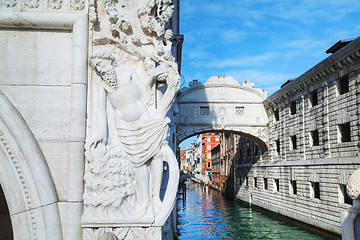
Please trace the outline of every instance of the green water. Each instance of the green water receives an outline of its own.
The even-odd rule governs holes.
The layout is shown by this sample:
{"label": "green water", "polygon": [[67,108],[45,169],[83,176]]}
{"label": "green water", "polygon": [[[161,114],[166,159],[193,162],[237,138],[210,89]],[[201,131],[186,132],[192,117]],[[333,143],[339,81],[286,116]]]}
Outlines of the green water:
{"label": "green water", "polygon": [[212,190],[205,191],[199,184],[187,182],[186,201],[178,200],[178,239],[184,240],[211,239],[268,239],[297,240],[322,240],[327,238],[321,237],[299,227],[291,225],[285,222],[246,206],[236,201],[228,201],[218,193]]}

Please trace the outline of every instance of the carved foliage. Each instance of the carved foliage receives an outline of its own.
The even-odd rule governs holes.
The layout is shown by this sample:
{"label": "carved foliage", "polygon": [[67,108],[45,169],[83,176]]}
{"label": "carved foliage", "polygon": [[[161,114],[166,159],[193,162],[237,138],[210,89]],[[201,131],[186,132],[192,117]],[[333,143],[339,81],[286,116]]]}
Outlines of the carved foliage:
{"label": "carved foliage", "polygon": [[8,7],[15,7],[17,3],[17,1],[15,0],[3,0],[2,3],[3,6]]}
{"label": "carved foliage", "polygon": [[77,10],[83,10],[85,6],[85,1],[83,0],[71,0],[70,3],[72,9]]}
{"label": "carved foliage", "polygon": [[88,167],[90,171],[86,172],[84,177],[85,181],[85,186],[87,190],[83,197],[85,206],[101,207],[100,211],[106,212],[112,216],[125,216],[135,209],[130,209],[128,204],[126,209],[119,206],[126,200],[131,201],[134,196],[136,183],[134,177],[134,171],[130,161],[126,159],[126,155],[118,148],[112,148],[101,143],[99,143],[96,149],[91,148],[91,154],[87,153]]}
{"label": "carved foliage", "polygon": [[63,4],[62,0],[49,0],[49,1],[48,3],[50,8],[58,10],[59,9],[62,7],[62,2]]}
{"label": "carved foliage", "polygon": [[25,5],[30,8],[38,8],[40,4],[40,1],[38,0],[25,0]]}
{"label": "carved foliage", "polygon": [[139,227],[125,227],[123,228],[100,228],[96,229],[86,228],[83,229],[84,237],[87,240],[101,239],[102,240],[115,240],[120,239],[124,240],[141,239],[161,239],[161,237],[162,231],[160,227],[141,228]]}

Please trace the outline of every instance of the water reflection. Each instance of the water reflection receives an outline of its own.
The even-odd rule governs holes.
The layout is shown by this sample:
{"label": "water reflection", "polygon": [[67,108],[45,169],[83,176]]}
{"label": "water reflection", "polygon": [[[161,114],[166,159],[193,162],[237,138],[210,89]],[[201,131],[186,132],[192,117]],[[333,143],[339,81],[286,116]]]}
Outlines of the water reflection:
{"label": "water reflection", "polygon": [[319,240],[325,238],[318,236],[296,227],[268,216],[251,208],[246,207],[235,201],[228,201],[215,191],[205,190],[198,184],[187,182],[187,188],[186,201],[178,201],[178,229],[179,239],[185,240],[188,239],[194,240],[199,239],[258,239],[307,240]]}

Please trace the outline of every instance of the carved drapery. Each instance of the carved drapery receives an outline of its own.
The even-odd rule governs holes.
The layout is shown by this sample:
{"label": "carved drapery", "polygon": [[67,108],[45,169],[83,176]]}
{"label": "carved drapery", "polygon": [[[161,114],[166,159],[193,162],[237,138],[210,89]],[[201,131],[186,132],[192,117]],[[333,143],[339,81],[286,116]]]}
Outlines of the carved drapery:
{"label": "carved drapery", "polygon": [[[173,208],[176,195],[179,174],[175,156],[168,144],[168,111],[179,88],[180,78],[174,58],[171,54],[172,30],[166,30],[173,8],[169,0],[114,1],[105,0],[95,2],[89,1],[89,18],[92,23],[92,48],[89,55],[89,64],[92,69],[89,81],[89,127],[86,142],[86,159],[84,203],[84,211],[82,222],[84,227],[107,226],[163,226]],[[162,199],[160,199],[160,191],[164,160],[169,166],[168,186]]]}

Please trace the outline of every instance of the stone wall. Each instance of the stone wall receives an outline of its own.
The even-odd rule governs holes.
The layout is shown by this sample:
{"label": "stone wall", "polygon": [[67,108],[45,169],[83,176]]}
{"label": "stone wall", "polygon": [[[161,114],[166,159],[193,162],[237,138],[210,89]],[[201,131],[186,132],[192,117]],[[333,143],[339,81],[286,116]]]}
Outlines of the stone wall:
{"label": "stone wall", "polygon": [[[292,80],[277,92],[264,101],[269,117],[269,151],[258,158],[253,151],[238,161],[236,173],[236,197],[242,200],[336,233],[341,233],[340,213],[348,210],[352,202],[344,196],[344,186],[350,174],[360,166],[359,148],[359,95],[360,39],[355,39],[352,43],[337,52],[314,67],[296,79]],[[247,140],[241,140],[239,144],[240,151],[246,153],[253,144]]]}
{"label": "stone wall", "polygon": [[0,124],[1,142],[5,153],[1,157],[2,162],[9,161],[9,170],[0,181],[3,186],[9,185],[13,189],[18,188],[22,197],[12,195],[8,188],[3,188],[9,207],[15,239],[61,239],[65,237],[72,239],[81,239],[80,221],[82,206],[83,172],[86,110],[88,19],[86,1],[42,1],[14,0],[1,2],[0,9],[0,63],[1,67],[0,84],[0,98],[1,109]]}

